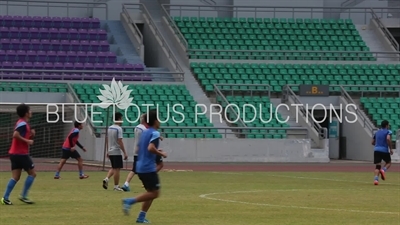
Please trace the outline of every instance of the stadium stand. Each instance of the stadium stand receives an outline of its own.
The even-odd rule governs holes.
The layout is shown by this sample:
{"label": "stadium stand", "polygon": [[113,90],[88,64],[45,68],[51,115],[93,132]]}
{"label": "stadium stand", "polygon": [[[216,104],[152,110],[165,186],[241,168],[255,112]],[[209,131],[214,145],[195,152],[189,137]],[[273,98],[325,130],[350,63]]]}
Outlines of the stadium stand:
{"label": "stadium stand", "polygon": [[[214,89],[213,84],[269,84],[274,92],[281,92],[284,85],[289,84],[294,84],[351,85],[400,85],[400,65],[370,64],[277,64],[255,63],[202,63],[192,62],[189,66],[206,92],[212,92]],[[349,91],[358,91],[364,89],[374,91],[378,87],[364,87],[354,86],[345,88]],[[242,87],[236,86],[237,89],[245,90],[252,87],[244,85]],[[338,86],[333,91],[340,91]],[[256,85],[253,89],[257,89]]]}
{"label": "stadium stand", "polygon": [[396,132],[400,127],[400,98],[386,97],[387,98],[382,97],[378,98],[374,97],[361,97],[360,101],[363,108],[368,114],[368,115],[375,125],[379,124],[381,120],[386,120],[390,121],[391,129],[393,133],[392,137],[393,141],[396,140]]}
{"label": "stadium stand", "polygon": [[[110,51],[110,45],[108,42],[108,35],[107,31],[101,28],[100,20],[95,18],[42,17],[38,16],[0,16],[0,61],[1,63],[0,68],[5,69],[44,70],[76,70],[67,76],[57,73],[50,72],[48,73],[26,72],[23,74],[4,71],[2,77],[4,79],[49,79],[56,80],[60,79],[67,80],[110,80],[114,77],[129,81],[141,80],[152,81],[151,76],[143,76],[142,74],[132,73],[128,71],[144,71],[146,67],[142,64],[129,64],[117,61],[117,55]],[[97,73],[85,72],[79,72],[79,70],[88,71],[93,70],[99,71],[103,70],[108,71],[126,71],[126,73],[110,74],[103,76]]]}
{"label": "stadium stand", "polygon": [[[342,20],[325,19],[259,18],[233,18],[191,17],[174,17],[173,19],[189,44],[189,49],[196,49],[195,55],[189,56],[193,59],[207,59],[207,55],[201,55],[204,53],[211,54],[206,50],[238,50],[235,55],[236,57],[227,56],[227,52],[219,52],[220,59],[245,59],[244,53],[239,50],[279,50],[302,51],[364,51],[365,53],[361,58],[362,61],[373,61],[377,60],[369,52],[370,50],[362,39],[351,19]],[[315,53],[292,53],[290,59],[293,60],[313,60],[318,55]],[[327,55],[327,60],[342,60],[342,55],[334,53]],[[248,52],[254,57],[268,55],[266,52]],[[357,55],[354,53],[348,53],[346,60],[357,60]],[[276,60],[282,59],[278,55],[272,58]]]}

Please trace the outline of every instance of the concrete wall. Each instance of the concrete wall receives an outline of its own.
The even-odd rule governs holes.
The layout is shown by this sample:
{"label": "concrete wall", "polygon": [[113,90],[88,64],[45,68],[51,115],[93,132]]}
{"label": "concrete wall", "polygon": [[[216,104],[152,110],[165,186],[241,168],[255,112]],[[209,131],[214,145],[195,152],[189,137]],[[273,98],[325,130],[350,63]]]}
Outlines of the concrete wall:
{"label": "concrete wall", "polygon": [[[257,8],[257,6],[262,7],[320,7],[324,7],[324,1],[320,0],[300,0],[296,1],[290,0],[282,0],[278,1],[274,0],[262,0],[264,1],[256,0],[234,0],[234,4],[236,8],[241,8],[238,6],[249,6]],[[234,17],[251,17],[282,18],[323,18],[323,13],[322,9],[318,9],[314,10],[314,13],[308,12],[282,12],[283,11],[290,11],[290,9],[276,9],[281,12],[262,12],[263,11],[270,11],[274,8],[258,8],[256,13],[254,12],[242,12],[234,13]],[[310,10],[305,9],[302,11],[310,11]],[[255,10],[250,8],[247,10]],[[303,10],[299,10],[297,11],[301,11]]]}
{"label": "concrete wall", "polygon": [[[161,142],[160,148],[168,153],[168,157],[165,161],[174,162],[325,162],[330,159],[324,158],[317,158],[312,154],[310,146],[310,140],[300,139],[287,139],[277,140],[273,139],[255,140],[248,140],[244,139],[240,140],[212,139],[167,139]],[[95,160],[103,160],[103,155],[104,137],[96,139]],[[133,140],[131,139],[124,139],[125,149],[133,149]],[[129,160],[133,159],[133,152],[129,151]]]}
{"label": "concrete wall", "polygon": [[[218,16],[218,12],[216,11],[214,7],[202,7],[203,11],[199,11],[193,7],[171,7],[169,10],[170,15],[173,16],[187,16],[192,17],[190,16],[197,17],[216,17]],[[193,0],[189,1],[185,0],[170,0],[170,4],[173,5],[198,5],[207,6],[198,0]]]}
{"label": "concrete wall", "polygon": [[339,98],[341,98],[337,96],[321,97],[304,97],[298,96],[299,100],[305,105],[308,105],[309,109],[310,108],[317,104],[321,104],[325,106],[326,106],[327,109],[329,109],[331,103],[334,106],[339,106],[340,104]]}
{"label": "concrete wall", "polygon": [[[26,0],[25,2],[15,2],[9,1],[7,2],[11,2],[8,7],[5,5],[7,1],[1,1],[0,2],[0,15],[18,15],[25,16],[23,15],[36,16],[71,17],[85,17],[92,16],[104,20],[106,19],[108,14],[108,20],[119,20],[120,13],[122,10],[122,3],[128,3],[132,4],[139,3],[139,0],[132,0],[128,1],[122,0],[118,0],[100,1],[104,4],[91,4],[95,1],[91,0],[74,0],[73,3],[82,3],[78,4],[68,3],[67,7],[67,0],[51,0],[50,7],[47,7],[47,3],[33,3],[33,1]],[[104,2],[108,7],[108,13],[106,14]],[[29,8],[26,6],[28,1],[30,5]]]}
{"label": "concrete wall", "polygon": [[[359,120],[354,123],[342,123],[342,137],[346,137],[346,159],[355,160],[373,161],[373,149],[371,144],[372,136],[363,126],[363,122]],[[343,116],[353,118],[353,115],[344,110],[343,111]],[[341,104],[345,105],[348,103],[341,97]]]}
{"label": "concrete wall", "polygon": [[66,93],[56,93],[26,92],[0,92],[0,102],[19,103],[64,103],[66,100]]}
{"label": "concrete wall", "polygon": [[[345,10],[342,14],[341,12],[340,18],[345,19],[352,19],[355,24],[368,24],[370,20],[372,17],[370,13],[366,14],[362,12],[365,10],[356,10],[352,9],[354,10],[350,10],[350,12],[354,12],[350,14],[349,15],[349,10]],[[370,0],[367,0],[353,7],[360,7],[375,8],[379,7],[380,8],[388,7],[388,2],[386,1]],[[383,15],[379,13],[379,10],[375,10],[375,14],[376,12],[380,18]]]}

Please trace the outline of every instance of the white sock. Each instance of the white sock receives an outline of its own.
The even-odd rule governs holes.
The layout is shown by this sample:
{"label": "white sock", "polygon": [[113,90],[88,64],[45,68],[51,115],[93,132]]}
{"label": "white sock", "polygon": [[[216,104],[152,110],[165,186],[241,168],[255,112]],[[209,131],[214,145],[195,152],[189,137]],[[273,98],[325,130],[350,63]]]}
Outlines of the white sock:
{"label": "white sock", "polygon": [[107,182],[109,181],[109,178],[105,177],[107,178],[103,179]]}
{"label": "white sock", "polygon": [[123,184],[127,187],[129,187],[129,183],[127,182],[126,182]]}
{"label": "white sock", "polygon": [[119,185],[115,185],[114,188],[119,188]]}

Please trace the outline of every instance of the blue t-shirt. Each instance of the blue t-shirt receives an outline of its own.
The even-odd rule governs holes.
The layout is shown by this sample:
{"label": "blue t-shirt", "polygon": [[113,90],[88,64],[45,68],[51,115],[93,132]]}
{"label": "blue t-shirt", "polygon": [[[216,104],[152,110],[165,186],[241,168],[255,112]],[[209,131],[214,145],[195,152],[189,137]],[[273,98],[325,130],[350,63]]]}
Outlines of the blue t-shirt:
{"label": "blue t-shirt", "polygon": [[375,144],[374,151],[382,152],[387,153],[389,152],[389,148],[387,142],[387,136],[390,135],[391,137],[392,133],[390,130],[386,129],[381,129],[377,131],[374,136]]}
{"label": "blue t-shirt", "polygon": [[157,155],[152,153],[148,151],[148,147],[150,143],[152,143],[156,146],[157,150],[159,146],[160,133],[156,130],[154,128],[150,128],[146,130],[142,133],[142,134],[139,141],[138,160],[136,164],[136,172],[139,173],[149,173],[156,172],[156,163],[155,163]]}

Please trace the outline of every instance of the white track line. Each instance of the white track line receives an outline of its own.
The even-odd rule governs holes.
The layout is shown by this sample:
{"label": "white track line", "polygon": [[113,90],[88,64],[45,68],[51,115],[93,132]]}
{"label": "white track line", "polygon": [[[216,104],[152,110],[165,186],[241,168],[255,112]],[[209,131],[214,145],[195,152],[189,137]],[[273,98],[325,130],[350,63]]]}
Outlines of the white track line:
{"label": "white track line", "polygon": [[[334,179],[324,178],[307,177],[295,176],[278,175],[266,174],[261,174],[263,175],[272,177],[285,178],[299,179],[314,180],[329,181],[340,182],[355,183],[372,184],[372,182],[359,181],[349,180]],[[223,172],[211,172],[217,174],[237,175],[253,175],[255,174],[247,173],[241,173]],[[383,181],[380,183],[387,185],[400,186],[400,183],[388,183]]]}
{"label": "white track line", "polygon": [[[236,203],[250,205],[265,206],[269,207],[288,208],[302,209],[313,210],[334,211],[342,212],[363,213],[381,214],[400,215],[400,213],[396,212],[374,211],[365,211],[361,210],[343,209],[326,208],[312,207],[298,206],[286,205],[279,205],[263,203],[255,203],[239,201],[222,199],[210,197],[208,196],[226,194],[248,193],[254,193],[266,191],[275,191],[273,190],[254,190],[252,191],[243,191],[229,192],[215,193],[203,194],[198,197],[210,200],[218,201],[230,203]],[[293,192],[297,189],[292,189]]]}

